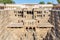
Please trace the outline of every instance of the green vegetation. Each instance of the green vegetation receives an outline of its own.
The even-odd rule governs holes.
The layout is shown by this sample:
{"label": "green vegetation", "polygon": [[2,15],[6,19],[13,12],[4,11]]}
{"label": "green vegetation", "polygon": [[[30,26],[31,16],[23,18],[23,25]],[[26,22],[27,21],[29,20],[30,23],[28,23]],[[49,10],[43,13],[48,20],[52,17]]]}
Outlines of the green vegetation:
{"label": "green vegetation", "polygon": [[0,3],[9,4],[13,4],[16,3],[12,0],[0,0]]}
{"label": "green vegetation", "polygon": [[47,2],[47,4],[53,4],[51,2]]}
{"label": "green vegetation", "polygon": [[60,0],[57,0],[58,3],[60,3]]}
{"label": "green vegetation", "polygon": [[46,4],[44,3],[46,2],[42,1],[38,4]]}

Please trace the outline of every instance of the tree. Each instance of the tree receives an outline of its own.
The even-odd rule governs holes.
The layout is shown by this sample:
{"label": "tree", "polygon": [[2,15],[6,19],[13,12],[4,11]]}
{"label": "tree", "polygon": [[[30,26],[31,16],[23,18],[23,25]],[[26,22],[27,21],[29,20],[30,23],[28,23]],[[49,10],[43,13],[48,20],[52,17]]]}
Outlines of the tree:
{"label": "tree", "polygon": [[51,2],[47,2],[47,4],[53,4]]}
{"label": "tree", "polygon": [[38,4],[45,4],[45,2],[43,1]]}
{"label": "tree", "polygon": [[60,3],[60,0],[57,0],[58,3]]}
{"label": "tree", "polygon": [[0,0],[0,3],[9,4],[13,4],[16,3],[12,0]]}

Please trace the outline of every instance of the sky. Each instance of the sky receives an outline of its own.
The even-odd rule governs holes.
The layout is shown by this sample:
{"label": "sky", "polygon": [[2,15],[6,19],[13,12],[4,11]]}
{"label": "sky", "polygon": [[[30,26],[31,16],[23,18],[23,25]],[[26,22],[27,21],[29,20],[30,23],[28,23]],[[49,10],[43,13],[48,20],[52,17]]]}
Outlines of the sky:
{"label": "sky", "polygon": [[12,0],[15,1],[16,4],[37,4],[42,1],[46,2],[44,3],[51,2],[55,4],[57,4],[57,1],[55,0]]}

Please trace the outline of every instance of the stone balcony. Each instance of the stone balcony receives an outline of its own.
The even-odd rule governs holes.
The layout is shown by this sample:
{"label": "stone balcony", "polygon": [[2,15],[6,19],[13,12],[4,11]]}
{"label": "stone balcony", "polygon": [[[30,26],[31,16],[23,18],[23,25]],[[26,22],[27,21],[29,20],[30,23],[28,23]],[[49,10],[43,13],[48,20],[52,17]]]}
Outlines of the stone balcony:
{"label": "stone balcony", "polygon": [[50,10],[53,11],[60,11],[60,10],[54,9]]}
{"label": "stone balcony", "polygon": [[42,27],[43,28],[44,27],[49,28],[54,27],[52,24],[48,23],[42,23],[38,24],[38,27]]}
{"label": "stone balcony", "polygon": [[20,23],[12,23],[12,22],[8,24],[7,27],[14,27],[18,28],[19,27],[23,27],[23,23],[22,22]]}

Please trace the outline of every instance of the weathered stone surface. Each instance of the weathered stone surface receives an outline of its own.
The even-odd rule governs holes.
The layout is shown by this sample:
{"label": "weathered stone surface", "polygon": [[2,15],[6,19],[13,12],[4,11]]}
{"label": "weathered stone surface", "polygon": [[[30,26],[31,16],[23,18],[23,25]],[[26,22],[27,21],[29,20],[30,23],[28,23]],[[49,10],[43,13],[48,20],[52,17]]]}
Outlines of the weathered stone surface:
{"label": "weathered stone surface", "polygon": [[[53,27],[54,29],[54,25],[52,25],[49,21],[50,16],[48,16],[52,14],[51,13],[49,10],[51,10],[53,6],[54,5],[43,5],[37,4],[39,5],[33,4],[35,5],[29,4],[31,5],[24,4],[20,5],[10,4],[12,5],[8,4],[10,5],[7,4],[2,6],[5,8],[3,9],[1,9],[0,12],[0,40],[44,40],[46,38],[47,40],[47,37],[45,37],[49,34],[47,33],[51,33],[51,31]],[[51,35],[52,35],[53,34],[51,34]]]}

